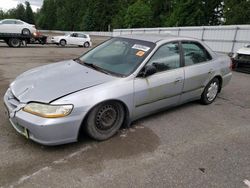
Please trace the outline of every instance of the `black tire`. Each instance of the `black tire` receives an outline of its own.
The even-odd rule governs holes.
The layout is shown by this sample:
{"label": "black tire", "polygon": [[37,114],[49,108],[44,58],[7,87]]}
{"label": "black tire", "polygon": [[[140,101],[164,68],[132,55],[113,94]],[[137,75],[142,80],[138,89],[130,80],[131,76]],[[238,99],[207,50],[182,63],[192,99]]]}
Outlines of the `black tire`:
{"label": "black tire", "polygon": [[219,78],[215,78],[213,79],[208,83],[203,92],[201,96],[201,103],[207,105],[213,103],[217,96],[219,92],[220,88],[220,83],[218,79]]}
{"label": "black tire", "polygon": [[9,38],[8,45],[11,47],[17,48],[21,46],[22,41],[19,39],[15,38],[11,38],[10,40]]}
{"label": "black tire", "polygon": [[85,48],[89,48],[90,47],[90,43],[89,42],[85,42],[83,46]]}
{"label": "black tire", "polygon": [[22,30],[22,35],[26,35],[27,36],[31,35],[31,33],[29,29],[26,28]]}
{"label": "black tire", "polygon": [[62,41],[61,39],[59,43],[60,45],[61,46],[66,46],[67,43],[66,40],[62,39]]}
{"label": "black tire", "polygon": [[120,103],[111,101],[109,102],[105,102],[98,105],[91,110],[85,122],[85,125],[83,125],[88,135],[93,138],[99,141],[102,141],[108,139],[114,135],[119,130],[123,123],[125,117],[125,113],[123,105]]}

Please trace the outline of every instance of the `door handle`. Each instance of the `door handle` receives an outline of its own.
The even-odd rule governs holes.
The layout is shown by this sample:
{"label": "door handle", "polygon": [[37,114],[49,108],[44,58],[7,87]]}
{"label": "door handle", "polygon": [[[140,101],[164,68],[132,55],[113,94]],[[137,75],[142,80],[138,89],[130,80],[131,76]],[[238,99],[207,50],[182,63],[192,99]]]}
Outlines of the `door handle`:
{"label": "door handle", "polygon": [[179,83],[183,81],[181,80],[184,78],[180,77],[178,78],[176,78],[175,83]]}
{"label": "door handle", "polygon": [[215,71],[212,69],[210,69],[208,73],[209,74],[211,74]]}

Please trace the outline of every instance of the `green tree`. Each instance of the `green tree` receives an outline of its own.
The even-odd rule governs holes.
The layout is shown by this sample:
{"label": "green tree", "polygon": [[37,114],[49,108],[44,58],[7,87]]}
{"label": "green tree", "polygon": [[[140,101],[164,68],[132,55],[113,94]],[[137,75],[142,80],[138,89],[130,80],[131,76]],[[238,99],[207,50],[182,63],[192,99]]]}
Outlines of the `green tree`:
{"label": "green tree", "polygon": [[224,10],[225,20],[225,24],[250,24],[250,1],[248,0],[225,0],[225,6]]}
{"label": "green tree", "polygon": [[20,3],[20,5],[19,3],[14,11],[15,13],[14,12],[15,16],[13,16],[17,19],[19,19],[25,21],[26,16],[25,15],[25,6],[24,8],[23,4]]}
{"label": "green tree", "polygon": [[1,8],[0,10],[0,20],[5,18],[5,14],[3,10]]}
{"label": "green tree", "polygon": [[222,13],[223,3],[219,0],[203,0],[205,1],[199,0],[201,1],[193,0],[178,0],[174,3],[173,8],[173,12],[166,19],[165,25],[168,26],[193,26],[212,25],[216,25],[221,23]]}
{"label": "green tree", "polygon": [[29,2],[27,1],[25,1],[25,6],[26,6],[25,10],[25,14],[24,21],[29,22],[27,23],[34,24],[35,23],[34,14],[31,7]]}
{"label": "green tree", "polygon": [[152,27],[153,14],[151,9],[149,5],[146,3],[140,0],[138,0],[133,4],[128,7],[127,12],[125,16],[125,25],[129,28],[150,27],[151,25]]}
{"label": "green tree", "polygon": [[56,25],[57,18],[55,12],[56,14],[56,7],[55,0],[44,0],[43,4],[41,8],[41,10],[39,14],[38,19],[37,21],[40,28],[47,29],[52,30],[50,29],[55,29],[55,25]]}
{"label": "green tree", "polygon": [[172,6],[174,2],[174,0],[151,0],[150,2],[151,8],[153,12],[153,26],[156,27],[161,27],[164,23],[165,18],[169,16],[172,10]]}

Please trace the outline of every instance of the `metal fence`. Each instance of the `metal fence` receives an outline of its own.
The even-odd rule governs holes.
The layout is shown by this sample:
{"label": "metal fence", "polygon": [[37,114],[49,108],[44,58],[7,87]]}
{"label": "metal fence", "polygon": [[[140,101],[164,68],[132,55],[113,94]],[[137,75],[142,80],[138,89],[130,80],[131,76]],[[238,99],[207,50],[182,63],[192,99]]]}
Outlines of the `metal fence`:
{"label": "metal fence", "polygon": [[203,41],[211,48],[215,51],[228,53],[231,52],[235,52],[246,44],[250,44],[250,25],[233,25],[231,26],[216,26],[194,27],[184,27],[162,28],[152,28],[130,29],[115,29],[113,32],[113,36],[116,36],[130,34],[141,34],[145,33],[152,34],[169,34],[179,36],[197,38]]}
{"label": "metal fence", "polygon": [[[113,36],[113,32],[109,32],[97,31],[74,31],[77,32],[85,32],[83,33],[95,36],[106,36],[110,37]],[[63,34],[72,32],[73,31],[68,31],[52,30],[39,30],[40,32],[45,33],[54,33]]]}
{"label": "metal fence", "polygon": [[[116,36],[130,34],[141,34],[145,33],[152,34],[169,34],[179,36],[190,37],[197,38],[205,42],[209,47],[215,51],[228,53],[231,52],[235,52],[246,44],[250,44],[250,25],[233,25],[229,26],[215,26],[193,27],[182,27],[160,28],[151,28],[129,29],[116,29],[111,32],[83,32],[95,36]],[[58,31],[42,30],[42,32],[63,33],[67,33],[71,31]]]}

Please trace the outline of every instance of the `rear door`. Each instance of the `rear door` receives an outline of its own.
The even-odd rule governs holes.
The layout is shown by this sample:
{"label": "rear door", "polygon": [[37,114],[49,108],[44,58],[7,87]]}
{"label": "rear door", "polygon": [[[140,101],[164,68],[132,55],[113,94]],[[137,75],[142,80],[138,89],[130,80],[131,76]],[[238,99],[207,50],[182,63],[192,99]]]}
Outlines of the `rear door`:
{"label": "rear door", "polygon": [[215,70],[213,68],[212,57],[202,44],[198,42],[194,41],[182,41],[182,46],[183,56],[185,67],[184,66],[185,78],[183,93],[181,99],[182,102],[186,102],[194,99],[198,99],[201,95],[206,85],[205,85],[212,77]]}
{"label": "rear door", "polygon": [[134,97],[135,108],[135,112],[134,116],[139,117],[166,107],[171,106],[177,105],[179,102],[183,87],[184,79],[184,71],[181,62],[180,50],[179,46],[179,42],[172,42],[164,45],[159,48],[146,65],[154,65],[157,69],[157,73],[145,78],[143,77],[139,77],[135,78],[134,83],[134,88],[135,92]]}
{"label": "rear door", "polygon": [[[20,33],[22,33],[22,31],[24,28],[24,23],[18,20],[15,21],[15,26],[13,27],[15,27],[17,32]],[[28,27],[27,29],[29,29]],[[32,32],[31,30],[30,32]],[[25,28],[26,28],[26,27],[25,26]]]}
{"label": "rear door", "polygon": [[78,36],[77,46],[78,45],[84,45],[84,44],[87,40],[87,36],[83,34],[79,33]]}

